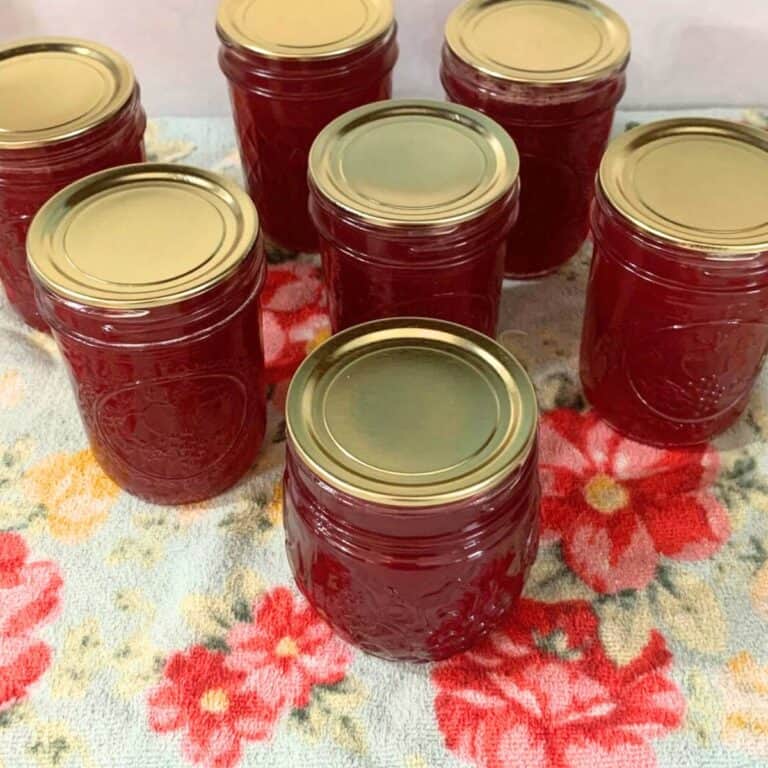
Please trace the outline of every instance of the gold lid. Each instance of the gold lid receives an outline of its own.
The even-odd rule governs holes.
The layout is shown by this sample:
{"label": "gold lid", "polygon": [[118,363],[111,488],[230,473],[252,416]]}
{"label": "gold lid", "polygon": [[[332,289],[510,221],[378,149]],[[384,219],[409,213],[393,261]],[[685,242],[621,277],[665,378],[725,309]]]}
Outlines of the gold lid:
{"label": "gold lid", "polygon": [[510,81],[540,85],[553,85],[598,79],[622,68],[628,59],[630,51],[630,33],[623,19],[610,8],[594,0],[467,0],[450,15],[446,28],[446,41],[450,49],[463,61],[489,75]]}
{"label": "gold lid", "polygon": [[313,145],[310,156],[310,175],[316,187],[332,202],[366,220],[382,226],[451,224],[476,217],[509,191],[518,179],[519,157],[513,141],[497,123],[477,111],[458,105],[426,100],[393,100],[371,104],[346,113],[324,129]]}
{"label": "gold lid", "polygon": [[768,249],[768,133],[728,121],[700,118],[682,118],[651,123],[632,129],[612,142],[603,158],[598,181],[612,206],[639,228],[675,245],[716,255],[754,254]]}
{"label": "gold lid", "polygon": [[289,59],[314,59],[338,56],[357,49],[385,34],[394,24],[394,13],[391,0],[267,0],[222,0],[218,13],[217,25],[220,36],[232,44],[270,58]]}
{"label": "gold lid", "polygon": [[354,497],[394,506],[421,507],[433,506],[468,498],[498,486],[529,454],[536,432],[538,413],[533,385],[520,363],[492,339],[456,324],[426,319],[401,318],[364,324],[335,335],[312,353],[301,366],[290,385],[286,408],[287,428],[293,446],[304,463],[324,481]]}
{"label": "gold lid", "polygon": [[46,203],[33,220],[27,242],[30,268],[36,277],[54,293],[87,305],[117,309],[154,307],[175,303],[202,293],[231,275],[251,251],[259,233],[258,217],[251,199],[235,184],[216,174],[182,165],[140,164],[125,166],[94,174],[65,188]]}
{"label": "gold lid", "polygon": [[106,47],[89,42],[66,38],[37,38],[0,45],[0,149],[22,149],[39,147],[73,138],[101,124],[116,114],[127,103],[135,88],[135,79],[131,67],[123,57]]}

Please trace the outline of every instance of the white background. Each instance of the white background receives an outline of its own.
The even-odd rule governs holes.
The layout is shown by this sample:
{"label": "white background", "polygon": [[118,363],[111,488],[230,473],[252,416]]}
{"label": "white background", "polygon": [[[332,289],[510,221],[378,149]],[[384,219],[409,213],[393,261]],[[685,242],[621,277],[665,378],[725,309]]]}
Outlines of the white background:
{"label": "white background", "polygon": [[[768,0],[613,0],[613,5],[627,20],[633,32],[633,54],[628,91],[623,104],[626,109],[684,106],[768,106]],[[142,83],[145,104],[151,115],[220,115],[228,112],[225,84],[217,66],[214,23],[217,0],[0,0],[0,41],[38,34],[65,34],[86,37],[112,45],[131,59]],[[400,95],[440,95],[437,72],[444,20],[458,0],[395,0],[401,35],[401,59],[396,72],[396,89]]]}

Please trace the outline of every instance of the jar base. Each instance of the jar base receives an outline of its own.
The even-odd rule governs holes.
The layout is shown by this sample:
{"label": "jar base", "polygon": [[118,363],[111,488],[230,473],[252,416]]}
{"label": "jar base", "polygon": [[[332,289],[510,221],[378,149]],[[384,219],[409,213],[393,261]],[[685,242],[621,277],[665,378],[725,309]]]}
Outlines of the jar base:
{"label": "jar base", "polygon": [[293,558],[288,558],[295,584],[304,598],[338,636],[348,644],[356,648],[369,656],[391,663],[406,663],[418,665],[443,661],[466,652],[470,650],[480,643],[495,629],[506,621],[518,605],[517,599],[505,613],[498,617],[498,621],[476,633],[470,639],[466,639],[452,647],[434,650],[428,649],[413,651],[392,652],[364,641],[359,640],[349,633],[338,627],[323,609],[316,606],[310,598],[309,594],[294,568]]}
{"label": "jar base", "polygon": [[595,411],[602,420],[623,437],[638,443],[657,448],[671,450],[701,447],[720,435],[739,421],[742,415],[741,411],[730,421],[720,429],[708,435],[696,440],[657,440],[623,427],[608,416],[599,408],[594,406],[587,393],[586,388],[582,387],[584,399],[588,407]]}

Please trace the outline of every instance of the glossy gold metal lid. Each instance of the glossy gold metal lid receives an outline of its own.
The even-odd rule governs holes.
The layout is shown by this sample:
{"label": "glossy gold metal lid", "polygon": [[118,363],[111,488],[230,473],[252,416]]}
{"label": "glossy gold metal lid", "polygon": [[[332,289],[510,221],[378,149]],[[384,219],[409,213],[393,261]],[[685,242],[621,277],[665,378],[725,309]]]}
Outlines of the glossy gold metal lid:
{"label": "glossy gold metal lid", "polygon": [[91,306],[111,308],[146,308],[171,304],[202,293],[228,277],[250,253],[259,233],[258,215],[248,195],[235,184],[216,174],[182,165],[140,164],[120,167],[89,176],[58,193],[46,203],[33,220],[27,242],[30,271],[55,294]]}
{"label": "glossy gold metal lid", "polygon": [[628,59],[630,51],[630,33],[623,19],[610,8],[594,0],[466,0],[450,15],[446,28],[446,41],[449,47],[460,59],[491,76],[516,82],[540,85],[560,84],[597,79],[623,67]]}
{"label": "glossy gold metal lid", "polygon": [[291,384],[287,401],[287,426],[292,444],[305,464],[325,482],[355,497],[395,506],[420,507],[433,506],[472,497],[501,483],[529,454],[535,436],[538,413],[533,385],[519,362],[492,339],[456,324],[426,319],[401,318],[364,324],[337,334],[314,351],[301,366]]}
{"label": "glossy gold metal lid", "polygon": [[131,67],[122,56],[108,48],[94,43],[68,38],[37,38],[0,45],[0,149],[22,149],[38,147],[73,138],[99,125],[113,116],[127,103],[135,88],[135,79]]}
{"label": "glossy gold metal lid", "polygon": [[724,256],[755,253],[768,250],[768,134],[758,129],[722,120],[684,118],[651,123],[633,129],[612,141],[603,159],[599,173],[599,183],[609,202],[625,217],[642,230],[678,246]]}
{"label": "glossy gold metal lid", "polygon": [[337,56],[357,49],[385,34],[394,24],[394,14],[391,0],[286,0],[223,0],[219,8],[217,26],[222,39],[232,44],[270,58],[313,59]]}
{"label": "glossy gold metal lid", "polygon": [[514,142],[497,123],[477,111],[458,105],[426,100],[392,100],[368,105],[346,113],[324,129],[313,145],[310,157],[310,175],[315,186],[332,202],[366,220],[384,226],[412,225],[421,226],[451,224],[477,217],[512,188],[518,178],[519,158]]}

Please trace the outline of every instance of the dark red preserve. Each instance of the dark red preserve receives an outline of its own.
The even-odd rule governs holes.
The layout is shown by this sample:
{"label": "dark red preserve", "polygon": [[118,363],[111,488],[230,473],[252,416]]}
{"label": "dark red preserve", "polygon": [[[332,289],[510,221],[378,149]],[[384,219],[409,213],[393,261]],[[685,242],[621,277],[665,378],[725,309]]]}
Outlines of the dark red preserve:
{"label": "dark red preserve", "polygon": [[324,272],[328,284],[331,321],[335,331],[376,319],[401,316],[431,317],[458,323],[492,336],[496,335],[507,237],[517,217],[519,192],[517,151],[512,141],[498,124],[474,110],[437,101],[396,100],[362,107],[337,119],[322,132],[313,146],[310,162],[310,210],[320,234]]}
{"label": "dark red preserve", "polygon": [[601,166],[592,218],[595,244],[581,349],[581,375],[586,396],[600,415],[629,437],[663,447],[702,443],[730,426],[744,410],[768,349],[768,137],[764,132],[729,122],[705,119],[680,119],[649,124],[632,130],[611,144]]}
{"label": "dark red preserve", "polygon": [[449,17],[440,76],[449,99],[479,110],[494,118],[510,133],[520,152],[522,189],[520,217],[508,240],[506,276],[516,278],[533,278],[557,269],[577,251],[589,232],[589,208],[594,189],[594,177],[609,138],[615,108],[625,89],[625,71],[629,55],[629,32],[619,15],[595,0],[467,0]]}
{"label": "dark red preserve", "polygon": [[144,160],[143,137],[146,119],[140,104],[139,91],[130,65],[114,51],[94,43],[64,38],[36,38],[0,46],[0,274],[9,302],[27,323],[42,330],[47,328],[37,309],[26,263],[26,236],[33,216],[52,195],[75,180],[110,167]]}
{"label": "dark red preserve", "polygon": [[317,251],[317,235],[307,211],[307,170],[310,147],[320,131],[336,117],[356,107],[391,97],[392,73],[398,54],[396,31],[391,0],[286,0],[266,3],[255,0],[224,0],[219,9],[218,30],[222,45],[219,62],[228,80],[248,190],[256,203],[268,243],[293,251]]}
{"label": "dark red preserve", "polygon": [[386,658],[419,661],[438,660],[467,649],[513,612],[538,547],[540,491],[536,447],[537,406],[531,382],[518,362],[488,337],[453,324],[430,320],[398,319],[365,324],[336,335],[310,355],[294,377],[287,402],[288,452],[285,479],[285,522],[288,557],[299,588],[340,635],[366,651]]}
{"label": "dark red preserve", "polygon": [[42,315],[50,325],[68,366],[82,418],[95,456],[108,475],[129,492],[155,503],[180,504],[209,498],[234,484],[255,461],[265,430],[265,391],[259,298],[266,271],[256,212],[246,192],[216,175],[184,166],[134,165],[96,174],[68,187],[49,201],[34,218],[29,237],[30,266]]}

